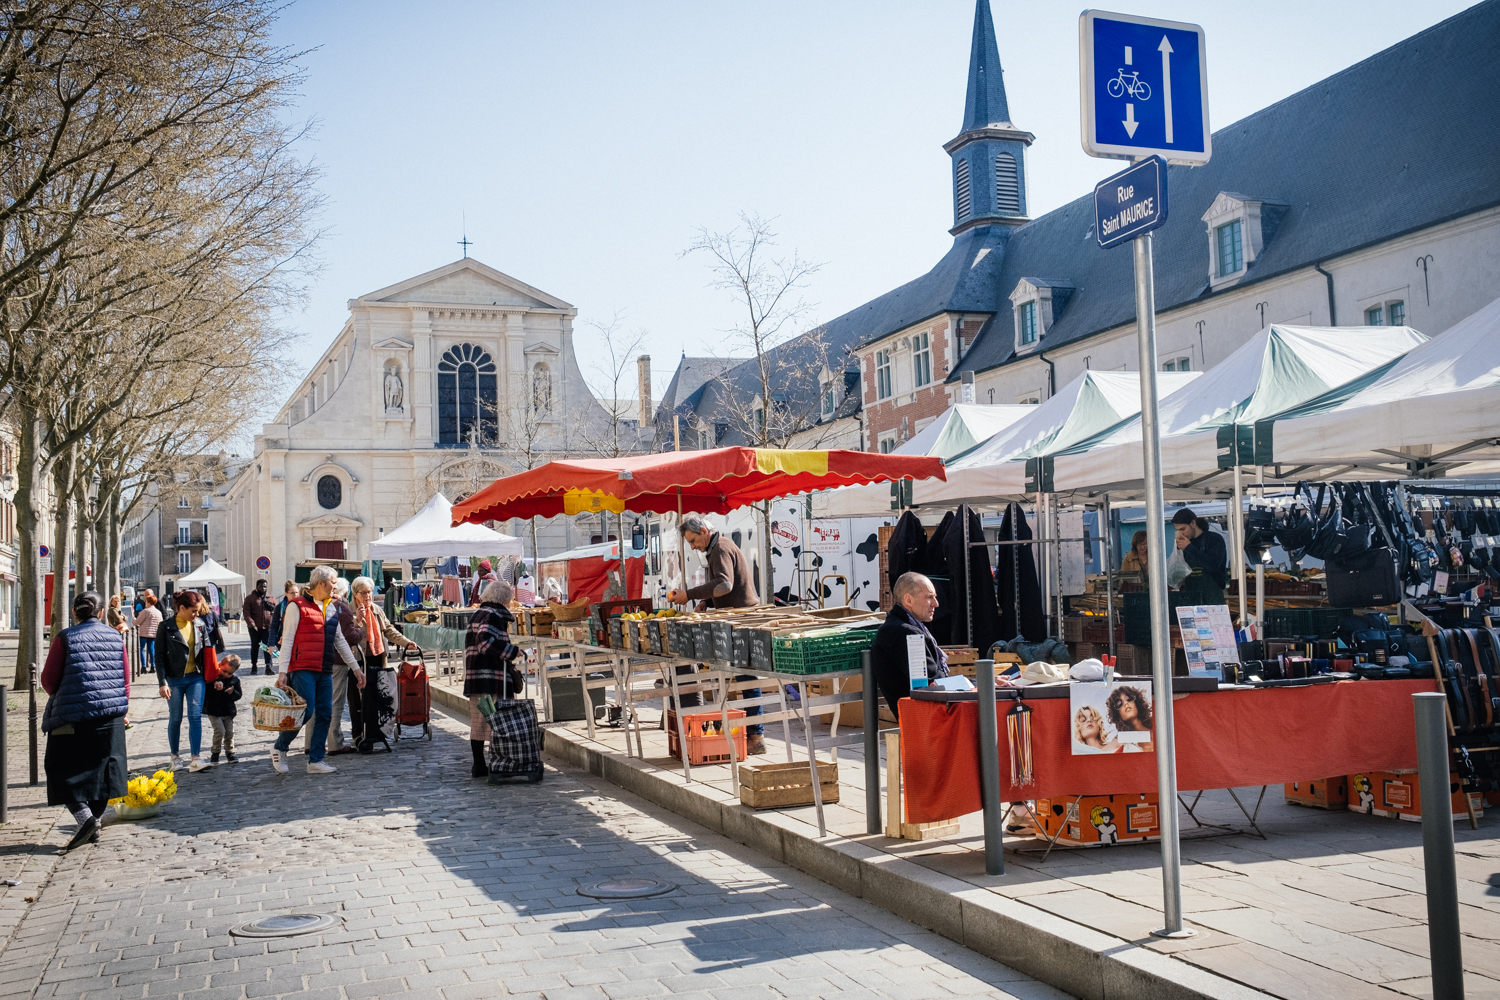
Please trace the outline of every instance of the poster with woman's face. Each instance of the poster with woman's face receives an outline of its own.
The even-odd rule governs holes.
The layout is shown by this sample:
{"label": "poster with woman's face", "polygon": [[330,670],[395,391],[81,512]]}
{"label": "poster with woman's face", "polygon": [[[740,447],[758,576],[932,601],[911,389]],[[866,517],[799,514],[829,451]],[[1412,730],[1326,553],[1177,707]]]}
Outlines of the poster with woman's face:
{"label": "poster with woman's face", "polygon": [[1154,722],[1150,684],[1136,682],[1100,683],[1073,683],[1070,690],[1071,747],[1074,755],[1151,751]]}

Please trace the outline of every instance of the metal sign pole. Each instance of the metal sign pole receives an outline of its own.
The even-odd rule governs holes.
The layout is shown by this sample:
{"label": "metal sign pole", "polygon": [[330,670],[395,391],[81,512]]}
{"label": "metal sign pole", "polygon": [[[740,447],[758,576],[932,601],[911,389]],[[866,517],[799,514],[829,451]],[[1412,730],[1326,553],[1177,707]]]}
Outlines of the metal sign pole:
{"label": "metal sign pole", "polygon": [[1176,796],[1177,784],[1173,714],[1169,612],[1166,579],[1167,538],[1165,529],[1158,412],[1152,236],[1149,232],[1133,241],[1138,345],[1142,407],[1141,415],[1148,552],[1157,565],[1148,575],[1151,621],[1155,733],[1161,839],[1165,927],[1152,933],[1169,937],[1191,936],[1194,932],[1183,929],[1182,912],[1179,831]]}

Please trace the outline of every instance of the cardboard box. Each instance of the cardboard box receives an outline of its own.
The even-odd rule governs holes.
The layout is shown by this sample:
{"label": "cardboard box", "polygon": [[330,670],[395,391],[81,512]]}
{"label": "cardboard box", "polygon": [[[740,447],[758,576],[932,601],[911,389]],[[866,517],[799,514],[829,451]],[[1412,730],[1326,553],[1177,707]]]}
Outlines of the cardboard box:
{"label": "cardboard box", "polygon": [[[849,703],[842,703],[839,707],[839,728],[863,729],[864,724],[864,708],[862,700]],[[839,694],[863,693],[863,676],[855,675],[839,679]],[[832,679],[811,680],[808,685],[811,696],[818,697],[834,694]],[[877,691],[877,701],[880,723],[894,726],[898,721]],[[833,720],[831,714],[816,717],[815,722],[821,720],[825,725]],[[764,694],[775,691],[772,687],[764,689]]]}
{"label": "cardboard box", "polygon": [[1160,840],[1158,797],[1156,793],[1130,793],[1126,794],[1039,799],[1036,804],[1038,839],[1049,840],[1056,836],[1056,844],[1077,847],[1110,846],[1114,844]]}
{"label": "cardboard box", "polygon": [[[1415,770],[1374,771],[1350,775],[1348,779],[1348,811],[1421,822],[1421,792],[1416,769]],[[1468,815],[1457,774],[1449,773],[1451,820],[1467,819]],[[1471,798],[1476,818],[1483,816],[1484,796],[1474,793]]]}
{"label": "cardboard box", "polygon": [[1315,779],[1285,784],[1284,789],[1285,803],[1317,808],[1342,810],[1346,808],[1349,800],[1348,791],[1348,776],[1341,775],[1323,779]]}

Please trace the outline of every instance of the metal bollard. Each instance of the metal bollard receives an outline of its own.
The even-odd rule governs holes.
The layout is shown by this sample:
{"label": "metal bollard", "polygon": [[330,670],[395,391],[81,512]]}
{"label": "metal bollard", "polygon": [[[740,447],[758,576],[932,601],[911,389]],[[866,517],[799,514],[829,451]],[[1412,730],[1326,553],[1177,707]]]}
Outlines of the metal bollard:
{"label": "metal bollard", "polygon": [[879,700],[873,672],[872,657],[869,649],[862,652],[862,669],[864,726],[863,731],[867,834],[874,836],[883,832],[880,792],[879,718],[878,706]]}
{"label": "metal bollard", "polygon": [[986,874],[996,876],[1004,874],[1003,840],[1003,807],[998,752],[998,724],[994,667],[994,659],[978,659],[976,663],[976,681],[978,688],[978,732],[985,853]]}
{"label": "metal bollard", "polygon": [[8,820],[8,704],[7,699],[8,691],[6,685],[0,684],[0,825],[4,825]]}
{"label": "metal bollard", "polygon": [[1462,1000],[1464,993],[1450,785],[1450,762],[1445,713],[1445,694],[1433,692],[1413,693],[1417,741],[1431,972],[1433,1000]]}
{"label": "metal bollard", "polygon": [[38,726],[36,696],[37,673],[35,663],[31,662],[28,666],[29,710],[29,747],[30,767],[29,782],[31,786],[39,785],[38,756]]}

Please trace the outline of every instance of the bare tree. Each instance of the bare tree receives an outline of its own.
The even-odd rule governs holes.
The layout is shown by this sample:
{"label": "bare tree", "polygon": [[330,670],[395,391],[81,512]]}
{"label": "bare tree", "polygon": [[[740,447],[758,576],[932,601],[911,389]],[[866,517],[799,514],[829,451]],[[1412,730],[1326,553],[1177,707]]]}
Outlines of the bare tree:
{"label": "bare tree", "polygon": [[[776,255],[777,235],[772,226],[775,220],[741,212],[739,225],[726,232],[713,232],[704,227],[682,256],[701,254],[709,257],[710,287],[728,292],[741,318],[728,332],[734,352],[747,351],[751,371],[750,386],[734,382],[733,369],[716,380],[722,390],[717,401],[725,418],[743,440],[760,447],[779,447],[806,424],[801,388],[810,371],[816,373],[826,364],[827,350],[820,332],[804,342],[814,357],[778,349],[795,335],[797,325],[812,308],[799,294],[822,264],[804,261],[794,249],[789,255]],[[762,533],[762,554],[767,596],[774,591],[771,567],[771,504],[767,500],[759,505]]]}

